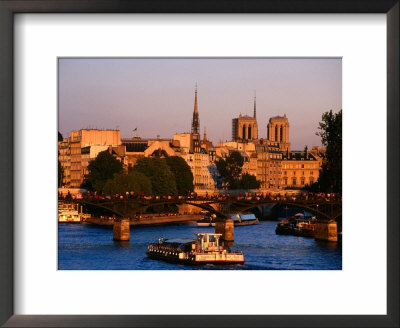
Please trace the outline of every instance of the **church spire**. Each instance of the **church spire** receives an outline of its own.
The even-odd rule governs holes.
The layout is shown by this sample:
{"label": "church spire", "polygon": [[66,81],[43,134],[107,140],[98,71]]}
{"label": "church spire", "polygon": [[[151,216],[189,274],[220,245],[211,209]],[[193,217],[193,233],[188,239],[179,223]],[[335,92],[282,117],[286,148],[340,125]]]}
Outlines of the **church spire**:
{"label": "church spire", "polygon": [[191,132],[194,133],[199,134],[200,132],[200,126],[198,109],[197,96],[197,84],[196,82],[195,93],[195,99],[193,116],[192,123],[192,127]]}
{"label": "church spire", "polygon": [[206,127],[204,127],[204,130],[203,141],[206,141],[207,140],[206,131]]}
{"label": "church spire", "polygon": [[196,82],[195,89],[195,98],[194,109],[194,113],[198,113],[198,109],[197,98],[197,84]]}
{"label": "church spire", "polygon": [[254,112],[253,117],[256,118],[256,92],[254,92]]}

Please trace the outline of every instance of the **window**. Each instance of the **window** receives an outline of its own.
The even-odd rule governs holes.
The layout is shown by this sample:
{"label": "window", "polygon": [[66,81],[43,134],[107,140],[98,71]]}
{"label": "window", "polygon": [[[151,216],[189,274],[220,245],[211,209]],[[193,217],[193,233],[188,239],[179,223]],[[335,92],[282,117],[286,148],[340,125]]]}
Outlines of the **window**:
{"label": "window", "polygon": [[301,180],[301,185],[304,185],[305,183],[305,179],[303,177]]}
{"label": "window", "polygon": [[296,178],[293,178],[292,183],[294,185],[296,185]]}
{"label": "window", "polygon": [[313,176],[313,171],[310,171],[310,175]]}
{"label": "window", "polygon": [[296,171],[293,171],[293,175],[296,175]]}
{"label": "window", "polygon": [[287,171],[284,171],[284,175],[287,175]]}
{"label": "window", "polygon": [[303,177],[305,174],[305,172],[303,170],[302,173]]}
{"label": "window", "polygon": [[301,168],[304,168],[304,164],[301,164]]}

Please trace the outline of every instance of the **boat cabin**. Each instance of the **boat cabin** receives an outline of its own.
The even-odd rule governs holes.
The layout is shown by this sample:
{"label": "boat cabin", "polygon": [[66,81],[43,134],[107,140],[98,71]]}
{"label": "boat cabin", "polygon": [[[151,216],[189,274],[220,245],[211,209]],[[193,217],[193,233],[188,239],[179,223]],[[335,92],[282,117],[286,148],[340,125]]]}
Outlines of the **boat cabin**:
{"label": "boat cabin", "polygon": [[196,251],[205,252],[215,251],[219,251],[220,249],[220,239],[222,235],[223,234],[211,233],[197,233],[196,246]]}

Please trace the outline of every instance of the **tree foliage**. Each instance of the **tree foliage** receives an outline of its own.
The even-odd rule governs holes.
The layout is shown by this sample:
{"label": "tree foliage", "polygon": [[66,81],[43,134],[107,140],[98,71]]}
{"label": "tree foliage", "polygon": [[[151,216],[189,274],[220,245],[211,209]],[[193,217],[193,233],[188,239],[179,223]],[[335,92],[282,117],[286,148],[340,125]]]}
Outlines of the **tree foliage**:
{"label": "tree foliage", "polygon": [[62,166],[60,161],[58,159],[58,187],[61,187],[62,185],[63,180],[64,176],[64,170]]}
{"label": "tree foliage", "polygon": [[256,189],[260,187],[260,183],[255,176],[247,173],[242,174],[242,168],[244,163],[244,159],[241,154],[237,151],[232,151],[228,157],[224,158],[219,158],[216,162],[216,166],[220,176],[222,180],[225,184],[228,189]]}
{"label": "tree foliage", "polygon": [[137,171],[142,173],[149,178],[151,182],[152,190],[153,194],[160,195],[177,195],[177,187],[174,174],[171,171],[165,160],[166,159],[155,157],[144,157],[137,160],[133,171]]}
{"label": "tree foliage", "polygon": [[128,174],[121,173],[115,174],[112,179],[108,179],[104,186],[104,192],[111,195],[115,194],[119,194],[133,191],[134,192],[143,192],[149,196],[152,192],[150,179],[140,172],[136,171],[133,171]]}
{"label": "tree foliage", "polygon": [[319,124],[317,135],[321,137],[321,141],[326,150],[321,172],[317,183],[318,185],[318,189],[323,192],[342,192],[342,110],[334,114],[331,109],[329,112],[325,112],[322,116],[322,120]]}
{"label": "tree foliage", "polygon": [[194,190],[193,179],[193,175],[189,166],[183,158],[176,156],[171,156],[165,158],[167,164],[169,168],[173,174],[175,178],[176,185],[178,194],[181,195],[186,195]]}
{"label": "tree foliage", "polygon": [[104,151],[99,153],[97,157],[89,163],[88,167],[89,173],[86,178],[87,181],[86,184],[92,186],[93,189],[97,191],[102,191],[108,179],[113,179],[114,174],[122,173],[123,169],[123,164],[117,159],[113,156],[107,151]]}
{"label": "tree foliage", "polygon": [[244,159],[241,154],[237,151],[233,151],[225,158],[219,158],[216,162],[216,166],[219,173],[223,181],[228,189],[236,189],[237,181],[241,174],[243,165],[244,163]]}
{"label": "tree foliage", "polygon": [[256,176],[253,175],[248,173],[244,173],[240,178],[238,184],[238,188],[236,189],[257,189],[260,187],[261,183],[261,182],[256,179]]}

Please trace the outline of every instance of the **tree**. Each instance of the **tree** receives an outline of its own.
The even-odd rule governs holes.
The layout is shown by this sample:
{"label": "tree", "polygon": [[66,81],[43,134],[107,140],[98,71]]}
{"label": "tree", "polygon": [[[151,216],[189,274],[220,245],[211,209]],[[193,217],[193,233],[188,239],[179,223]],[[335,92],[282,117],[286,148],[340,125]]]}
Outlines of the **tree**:
{"label": "tree", "polygon": [[164,159],[156,157],[142,157],[144,158],[139,158],[134,167],[133,171],[137,171],[142,173],[148,177],[151,181],[152,189],[153,194],[160,195],[177,195],[177,188],[174,174],[172,173]]}
{"label": "tree", "polygon": [[189,166],[183,158],[176,156],[171,156],[165,158],[166,163],[173,174],[175,178],[176,185],[178,194],[181,195],[185,195],[194,190],[193,179],[193,175]]}
{"label": "tree", "polygon": [[119,193],[119,194],[133,191],[134,192],[143,192],[149,196],[152,192],[150,179],[140,172],[136,171],[133,171],[128,174],[121,173],[115,174],[112,179],[108,179],[104,186],[104,192],[108,194],[115,194]]}
{"label": "tree", "polygon": [[[62,184],[64,177],[64,170],[60,162],[60,160],[58,160],[58,186],[59,188]],[[63,137],[61,133],[59,131],[58,133],[58,142],[63,141]],[[58,155],[59,157],[60,153],[58,150]]]}
{"label": "tree", "polygon": [[237,189],[240,185],[240,178],[244,161],[244,159],[241,154],[237,151],[232,151],[227,158],[219,158],[216,162],[216,166],[220,176],[223,182],[224,182],[228,189]]}
{"label": "tree", "polygon": [[320,191],[327,192],[342,192],[342,109],[337,113],[333,113],[331,109],[329,112],[325,112],[322,116],[322,120],[319,124],[317,135],[321,137],[321,141],[326,150],[322,167],[318,181],[318,187]]}
{"label": "tree", "polygon": [[63,182],[64,174],[64,170],[62,166],[60,161],[58,159],[58,187],[61,187]]}
{"label": "tree", "polygon": [[256,179],[256,176],[253,175],[248,173],[244,173],[240,178],[238,184],[238,189],[257,189],[260,187],[261,183],[261,182]]}
{"label": "tree", "polygon": [[88,167],[89,173],[86,178],[87,184],[92,186],[94,190],[98,191],[102,191],[107,180],[114,178],[114,174],[122,173],[123,169],[123,164],[117,159],[113,156],[107,151],[104,151],[99,153],[97,157],[89,163]]}

